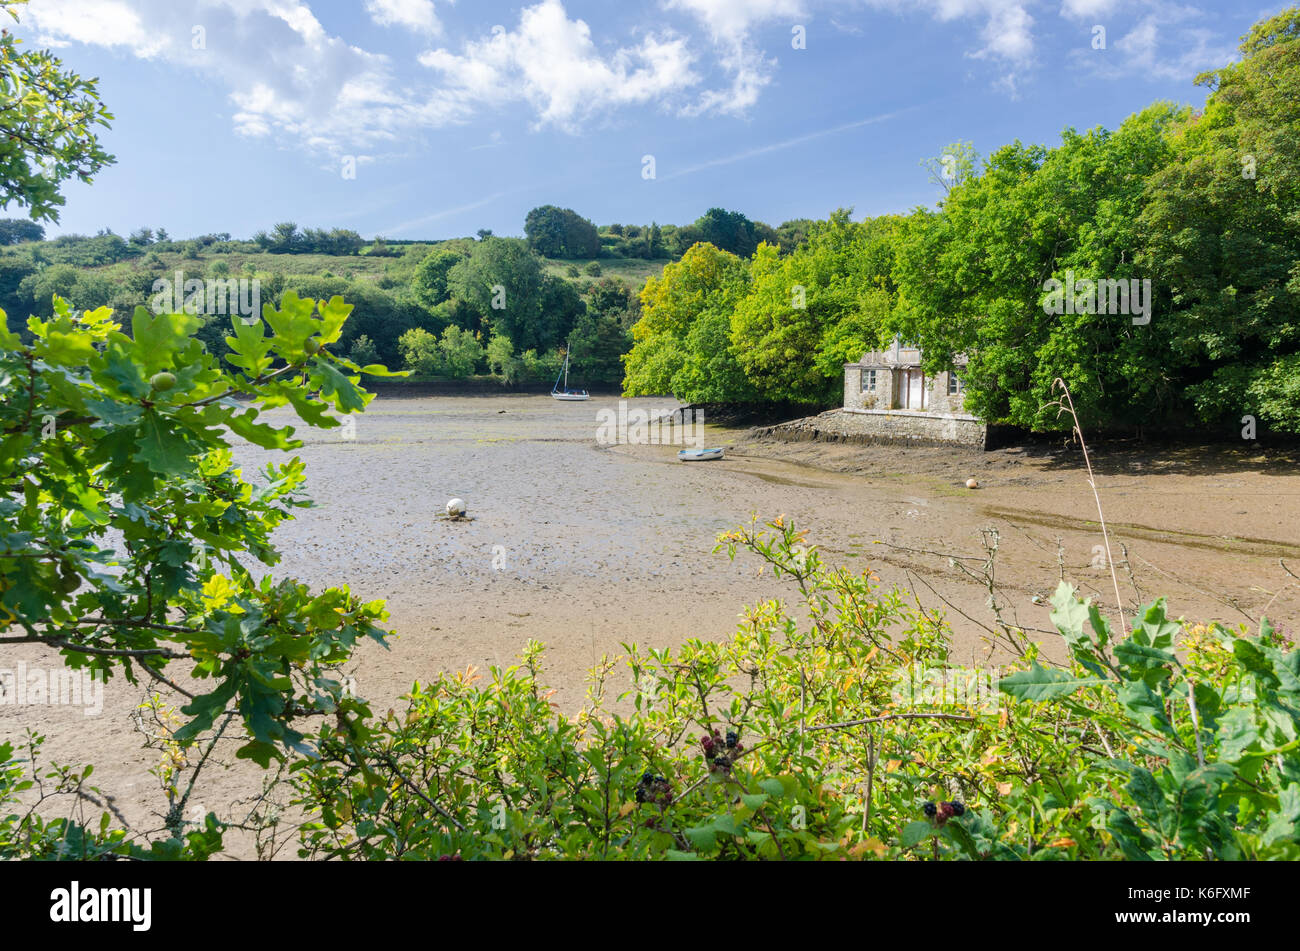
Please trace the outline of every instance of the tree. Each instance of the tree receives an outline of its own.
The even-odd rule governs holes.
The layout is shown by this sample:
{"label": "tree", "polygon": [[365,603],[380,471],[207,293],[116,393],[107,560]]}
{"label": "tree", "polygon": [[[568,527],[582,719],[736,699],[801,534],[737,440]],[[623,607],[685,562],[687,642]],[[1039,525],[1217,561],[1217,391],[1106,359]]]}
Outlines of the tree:
{"label": "tree", "polygon": [[525,234],[530,248],[536,253],[553,258],[590,258],[598,256],[600,251],[600,238],[596,226],[570,209],[562,209],[552,205],[545,205],[531,210],[525,218]]}
{"label": "tree", "polygon": [[[58,210],[66,201],[58,189],[71,178],[86,182],[115,159],[101,148],[95,127],[107,128],[112,117],[99,99],[98,80],[82,78],[47,51],[22,51],[20,40],[7,30],[0,34],[0,208],[8,208],[12,202],[28,208],[32,220],[58,221]],[[18,3],[10,1],[0,5],[16,21]]]}
{"label": "tree", "polygon": [[740,257],[747,258],[753,254],[761,240],[756,224],[739,212],[733,212],[720,208],[711,208],[693,224],[697,235],[694,240],[706,242]]}
{"label": "tree", "polygon": [[369,337],[365,333],[356,337],[348,353],[348,358],[359,367],[365,368],[377,363],[379,359],[377,350]]}
{"label": "tree", "polygon": [[1241,43],[1241,61],[1197,78],[1212,90],[1202,116],[1186,115],[1171,133],[1172,160],[1148,180],[1140,223],[1144,241],[1139,257],[1159,287],[1167,288],[1161,318],[1173,330],[1169,351],[1183,367],[1178,387],[1191,402],[1196,419],[1204,423],[1236,426],[1243,414],[1257,414],[1263,422],[1289,432],[1300,432],[1300,404],[1295,387],[1286,385],[1300,351],[1300,163],[1295,145],[1300,133],[1300,9],[1294,8],[1256,25]]}
{"label": "tree", "polygon": [[671,394],[685,401],[745,401],[757,398],[757,390],[745,380],[730,340],[730,313],[747,290],[746,262],[705,242],[693,246],[680,261],[666,266],[660,278],[651,278],[641,292],[642,316],[632,328],[633,348],[626,358],[625,392],[629,395]]}
{"label": "tree", "polygon": [[450,250],[436,249],[427,254],[418,266],[412,279],[411,288],[416,300],[425,307],[432,308],[447,301],[450,297],[448,278],[451,269],[464,259],[464,255]]}
{"label": "tree", "polygon": [[580,316],[569,339],[571,365],[577,369],[576,377],[580,381],[589,381],[608,384],[616,384],[622,381],[624,373],[622,358],[631,349],[631,336],[616,315],[606,316],[589,312]]}
{"label": "tree", "polygon": [[448,285],[454,296],[472,308],[484,326],[509,337],[516,352],[550,345],[545,333],[540,334],[542,271],[537,259],[522,240],[488,237],[475,245],[469,257],[456,264],[448,273]]}
{"label": "tree", "polygon": [[413,328],[402,334],[398,341],[398,346],[406,369],[421,376],[436,376],[442,368],[443,359],[438,340],[433,334],[422,328]]}
{"label": "tree", "polygon": [[460,379],[471,375],[485,356],[484,349],[472,333],[454,326],[449,326],[444,331],[438,345],[442,355],[441,364],[442,372],[453,379]]}
{"label": "tree", "polygon": [[8,246],[26,242],[42,241],[45,235],[44,228],[35,222],[18,219],[5,219],[0,221],[0,246]]}
{"label": "tree", "polygon": [[843,362],[860,358],[863,352],[879,343],[891,303],[892,240],[898,219],[887,217],[854,224],[847,209],[836,210],[826,222],[814,223],[808,241],[783,258],[774,245],[763,243],[752,258],[750,291],[737,305],[731,318],[731,343],[746,377],[768,400],[832,404],[841,392]]}
{"label": "tree", "polygon": [[1050,289],[1077,281],[1138,282],[1139,299],[1152,273],[1136,259],[1141,242],[1138,224],[1147,179],[1169,159],[1168,132],[1182,115],[1168,104],[1157,104],[1126,120],[1118,130],[1063,131],[1061,145],[1054,149],[1015,143],[994,152],[981,171],[952,188],[938,213],[916,213],[901,225],[896,246],[899,303],[890,328],[923,347],[928,372],[950,369],[956,353],[970,356],[964,376],[967,408],[987,420],[1042,431],[1072,426],[1051,408],[1055,378],[1068,382],[1084,426],[1139,424],[1173,417],[1181,397],[1176,382],[1181,355],[1170,346],[1178,329],[1159,315],[1146,324],[1135,323],[1132,308],[1118,306],[1118,289],[1099,311],[1080,296],[1078,307],[1056,308]]}

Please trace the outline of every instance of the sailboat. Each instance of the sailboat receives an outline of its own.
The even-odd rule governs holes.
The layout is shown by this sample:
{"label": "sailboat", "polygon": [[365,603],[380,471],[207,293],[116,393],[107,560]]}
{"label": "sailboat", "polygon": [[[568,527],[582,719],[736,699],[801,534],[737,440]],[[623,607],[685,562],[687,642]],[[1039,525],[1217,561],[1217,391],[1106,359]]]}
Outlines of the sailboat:
{"label": "sailboat", "polygon": [[[584,401],[590,398],[586,390],[569,389],[568,384],[569,358],[569,349],[566,345],[566,353],[563,368],[554,385],[551,394],[553,399],[564,401]],[[560,388],[561,375],[564,383],[563,389]]]}

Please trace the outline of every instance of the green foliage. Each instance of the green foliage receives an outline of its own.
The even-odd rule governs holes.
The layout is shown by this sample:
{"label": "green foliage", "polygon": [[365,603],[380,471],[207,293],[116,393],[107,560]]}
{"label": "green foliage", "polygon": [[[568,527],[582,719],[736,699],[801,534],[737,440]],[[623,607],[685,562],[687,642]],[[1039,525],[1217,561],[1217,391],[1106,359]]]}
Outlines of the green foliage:
{"label": "green foliage", "polygon": [[300,232],[295,222],[282,222],[276,224],[270,233],[259,231],[253,236],[253,243],[263,251],[274,254],[305,254],[356,255],[361,251],[364,243],[360,235],[353,230],[336,228],[329,230],[308,228]]}
{"label": "green foliage", "polygon": [[437,374],[441,366],[442,359],[437,337],[428,331],[421,328],[414,328],[403,333],[398,342],[398,346],[401,353],[404,367],[408,370],[420,376],[432,376]]}
{"label": "green foliage", "polygon": [[1149,180],[1142,217],[1145,240],[1141,260],[1169,290],[1170,351],[1182,369],[1181,378],[1201,422],[1234,424],[1244,413],[1254,414],[1282,431],[1300,432],[1300,395],[1283,372],[1300,350],[1300,165],[1294,145],[1300,131],[1300,9],[1293,8],[1256,25],[1242,42],[1242,61],[1197,79],[1211,89],[1203,115],[1188,117],[1171,135],[1172,160]]}
{"label": "green foliage", "polygon": [[714,207],[710,209],[694,223],[696,235],[694,240],[704,242],[743,258],[749,257],[756,251],[759,244],[765,241],[776,245],[778,239],[775,231],[765,224],[753,222],[741,213]]}
{"label": "green foliage", "polygon": [[348,353],[348,358],[355,364],[362,367],[379,362],[378,353],[371,339],[364,333],[355,338]]}
{"label": "green foliage", "polygon": [[[71,178],[90,183],[95,174],[115,159],[102,149],[95,127],[108,127],[111,116],[99,99],[97,79],[85,79],[68,69],[47,50],[27,51],[20,49],[21,41],[6,29],[0,37],[0,208],[8,208],[12,201],[28,208],[33,220],[55,221],[65,200],[58,189]],[[3,9],[17,21],[16,3],[6,3]]]}
{"label": "green foliage", "polygon": [[891,300],[892,235],[896,220],[885,218],[855,224],[842,208],[824,222],[813,225],[808,241],[783,258],[775,246],[763,244],[751,262],[751,290],[736,306],[731,322],[731,342],[746,377],[768,400],[819,404],[833,403],[841,390],[842,365],[880,343]]}
{"label": "green foliage", "polygon": [[552,205],[545,205],[531,210],[525,218],[525,234],[529,247],[535,252],[546,257],[575,259],[598,257],[601,248],[599,234],[594,224],[579,215],[571,209],[562,209]]}
{"label": "green foliage", "polygon": [[27,242],[36,242],[44,239],[44,228],[35,222],[18,219],[2,219],[0,223],[0,246],[7,246]]}
{"label": "green foliage", "polygon": [[187,742],[231,709],[248,735],[238,754],[264,764],[289,750],[308,753],[295,723],[301,716],[364,708],[343,696],[334,671],[360,639],[384,640],[382,604],[361,602],[341,587],[314,594],[303,584],[256,575],[249,561],[271,567],[280,557],[270,542],[271,530],[301,505],[302,462],[267,465],[260,484],[245,481],[228,448],[230,433],[273,451],[296,448],[292,426],[273,427],[259,418],[264,409],[288,404],[309,426],[339,427],[339,416],[362,411],[371,396],[356,385],[362,368],[331,353],[351,308],[338,298],[317,302],[289,292],[252,325],[234,317],[225,367],[197,340],[198,317],[134,310],[127,335],[105,307],[77,315],[58,297],[50,320],[29,319],[30,344],[7,332],[0,336],[0,485],[0,623],[9,641],[41,643],[61,652],[69,666],[136,681],[141,672],[161,678],[178,659],[193,663],[195,682],[212,684],[210,692],[193,694],[176,737]]}
{"label": "green foliage", "polygon": [[746,400],[756,397],[756,390],[746,381],[730,341],[730,314],[749,286],[745,261],[710,244],[696,244],[680,260],[666,267],[661,278],[649,280],[641,293],[642,317],[631,329],[634,345],[626,360],[625,391],[630,395],[670,394],[688,402],[716,400]]}
{"label": "green foliage", "polygon": [[589,311],[577,320],[569,340],[571,359],[574,381],[578,383],[587,381],[608,384],[619,384],[623,378],[623,357],[631,348],[631,336],[617,315],[599,316]]}
{"label": "green foliage", "polygon": [[484,349],[472,333],[450,325],[444,331],[438,345],[441,355],[441,370],[447,376],[453,379],[460,379],[471,375],[485,356]]}
{"label": "green foliage", "polygon": [[1059,149],[1007,145],[989,158],[982,172],[953,186],[939,214],[916,213],[900,228],[895,271],[900,300],[894,329],[923,348],[930,372],[949,369],[954,354],[967,353],[970,362],[965,374],[968,408],[989,420],[1039,430],[1066,427],[1051,408],[1052,381],[1059,376],[1071,386],[1082,422],[1089,426],[1142,421],[1168,410],[1172,398],[1169,338],[1176,330],[1163,314],[1140,326],[1126,313],[1047,314],[1044,305],[1047,280],[1151,279],[1133,260],[1133,250],[1140,242],[1136,216],[1148,178],[1168,156],[1167,131],[1181,115],[1168,106],[1154,106],[1129,119],[1115,132],[1097,129],[1082,135],[1067,129]]}
{"label": "green foliage", "polygon": [[488,237],[475,245],[469,257],[453,266],[448,273],[448,285],[454,295],[473,309],[485,327],[491,328],[495,333],[509,337],[516,350],[553,345],[557,340],[540,339],[538,323],[541,312],[542,272],[537,260],[523,240]]}
{"label": "green foliage", "polygon": [[417,301],[426,307],[433,307],[445,303],[449,298],[451,293],[448,283],[448,276],[452,268],[465,258],[462,254],[449,250],[433,250],[421,262],[412,281],[412,291]]}

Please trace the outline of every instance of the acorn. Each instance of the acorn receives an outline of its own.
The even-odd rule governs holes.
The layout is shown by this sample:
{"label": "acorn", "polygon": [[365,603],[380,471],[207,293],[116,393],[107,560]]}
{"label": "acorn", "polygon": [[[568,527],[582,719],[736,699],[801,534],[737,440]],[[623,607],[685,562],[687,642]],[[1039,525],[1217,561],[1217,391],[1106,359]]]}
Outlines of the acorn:
{"label": "acorn", "polygon": [[171,390],[176,385],[176,378],[174,374],[166,371],[162,371],[153,375],[149,381],[153,390],[160,393]]}
{"label": "acorn", "polygon": [[314,338],[308,338],[303,345],[304,352],[309,356],[313,356],[319,352],[321,348],[319,341]]}

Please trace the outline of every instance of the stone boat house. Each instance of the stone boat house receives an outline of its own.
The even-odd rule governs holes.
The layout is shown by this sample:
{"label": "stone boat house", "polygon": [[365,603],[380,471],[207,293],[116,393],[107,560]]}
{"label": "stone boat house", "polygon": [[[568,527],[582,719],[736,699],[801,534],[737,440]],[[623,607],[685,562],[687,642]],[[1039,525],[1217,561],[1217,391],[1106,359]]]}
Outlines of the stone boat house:
{"label": "stone boat house", "polygon": [[988,431],[984,421],[965,412],[961,370],[966,364],[965,356],[958,355],[954,360],[956,371],[927,376],[921,369],[922,352],[895,340],[891,349],[867,352],[857,363],[844,364],[844,389],[843,408],[835,422],[849,434],[871,441],[935,445],[954,444],[977,449],[985,449]]}

